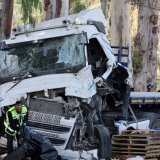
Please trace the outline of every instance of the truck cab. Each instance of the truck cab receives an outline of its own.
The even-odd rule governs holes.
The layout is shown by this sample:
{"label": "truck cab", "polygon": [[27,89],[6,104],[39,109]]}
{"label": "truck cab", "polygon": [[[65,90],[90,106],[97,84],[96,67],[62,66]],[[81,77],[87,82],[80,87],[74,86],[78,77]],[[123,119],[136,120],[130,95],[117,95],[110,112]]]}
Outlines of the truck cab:
{"label": "truck cab", "polygon": [[13,30],[12,35],[9,39],[3,41],[0,45],[1,49],[0,84],[0,104],[1,112],[5,108],[13,105],[16,101],[21,99],[28,106],[29,112],[28,121],[27,125],[48,138],[53,142],[60,155],[64,157],[80,158],[84,156],[90,159],[94,156],[98,158],[110,159],[111,154],[110,147],[110,133],[107,128],[111,127],[112,121],[115,117],[127,117],[128,113],[129,95],[130,91],[128,82],[129,74],[127,68],[120,64],[116,63],[114,54],[108,41],[105,34],[106,22],[105,17],[100,9],[93,9],[95,10],[82,11],[78,14],[51,20],[37,24],[34,28],[31,26],[20,27]]}

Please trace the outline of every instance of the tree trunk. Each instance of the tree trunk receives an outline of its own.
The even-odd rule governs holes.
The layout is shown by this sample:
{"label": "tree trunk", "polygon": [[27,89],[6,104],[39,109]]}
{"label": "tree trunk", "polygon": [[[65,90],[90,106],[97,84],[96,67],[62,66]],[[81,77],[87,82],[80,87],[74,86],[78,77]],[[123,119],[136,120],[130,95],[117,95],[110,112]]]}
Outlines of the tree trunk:
{"label": "tree trunk", "polygon": [[13,4],[14,0],[3,0],[2,3],[1,15],[1,19],[0,34],[0,40],[2,40],[6,38],[10,37],[11,30],[12,24],[13,7]]}
{"label": "tree trunk", "polygon": [[[14,0],[3,0],[2,3],[0,19],[0,41],[4,40],[6,38],[10,37],[11,30],[12,24],[13,7],[13,4]],[[11,57],[6,57],[5,53],[2,51],[0,51],[0,70],[3,70],[6,65],[8,64],[10,65],[11,63]],[[9,61],[10,63],[8,63]]]}
{"label": "tree trunk", "polygon": [[141,63],[141,67],[139,71],[139,73],[136,73],[134,79],[134,86],[135,90],[140,91],[147,91],[147,85],[151,85],[153,91],[156,90],[156,86],[157,68],[157,59],[158,39],[158,15],[159,11],[160,1],[154,0],[140,0],[139,14],[138,23],[138,33],[136,37],[136,44],[139,49],[139,57],[141,57],[140,61]]}
{"label": "tree trunk", "polygon": [[106,19],[108,18],[108,0],[100,0],[101,2],[101,7]]}
{"label": "tree trunk", "polygon": [[69,11],[69,0],[44,0],[44,21],[47,20],[48,20],[64,16],[67,16]]}
{"label": "tree trunk", "polygon": [[[128,59],[126,58],[122,58],[122,62],[127,62],[128,60],[128,67],[131,74],[132,74],[132,68],[131,51],[131,44],[130,27],[130,0],[112,0],[111,3],[111,44],[115,46],[125,46],[129,47],[129,51],[125,50],[124,49],[123,54],[128,54]],[[131,78],[130,81],[131,87],[133,84],[133,82]],[[117,50],[114,50],[114,52],[117,52]]]}

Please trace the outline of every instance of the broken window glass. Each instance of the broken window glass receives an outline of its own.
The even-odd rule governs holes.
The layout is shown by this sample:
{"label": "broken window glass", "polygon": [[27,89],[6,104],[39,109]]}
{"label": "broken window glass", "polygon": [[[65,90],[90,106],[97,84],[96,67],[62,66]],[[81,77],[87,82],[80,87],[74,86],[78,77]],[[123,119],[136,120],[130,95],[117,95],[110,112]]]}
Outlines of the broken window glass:
{"label": "broken window glass", "polygon": [[29,72],[40,73],[44,73],[48,71],[57,71],[62,70],[66,72],[65,70],[72,69],[75,67],[80,66],[85,66],[85,51],[84,46],[86,42],[86,36],[83,34],[79,34],[77,35],[72,35],[68,36],[49,39],[44,40],[30,43],[31,44],[19,45],[17,44],[15,48],[12,48],[7,51],[2,51],[2,55],[5,60],[0,67],[0,77],[6,77],[24,74],[24,73]]}

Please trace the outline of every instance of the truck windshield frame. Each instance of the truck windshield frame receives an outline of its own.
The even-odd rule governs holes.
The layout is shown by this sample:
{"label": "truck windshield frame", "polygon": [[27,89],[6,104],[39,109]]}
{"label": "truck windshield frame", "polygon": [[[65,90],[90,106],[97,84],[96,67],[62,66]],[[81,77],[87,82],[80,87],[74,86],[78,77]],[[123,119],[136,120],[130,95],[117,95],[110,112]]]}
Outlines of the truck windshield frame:
{"label": "truck windshield frame", "polygon": [[27,72],[35,73],[37,75],[41,75],[59,73],[76,73],[81,69],[86,66],[85,47],[86,42],[87,44],[87,38],[85,33],[82,33],[78,34],[74,34],[61,37],[57,37],[48,39],[34,41],[25,43],[27,42],[9,45],[4,48],[3,49],[1,54],[4,59],[5,60],[0,60],[2,61],[0,67],[0,77],[3,78],[9,77],[13,77],[25,74]]}

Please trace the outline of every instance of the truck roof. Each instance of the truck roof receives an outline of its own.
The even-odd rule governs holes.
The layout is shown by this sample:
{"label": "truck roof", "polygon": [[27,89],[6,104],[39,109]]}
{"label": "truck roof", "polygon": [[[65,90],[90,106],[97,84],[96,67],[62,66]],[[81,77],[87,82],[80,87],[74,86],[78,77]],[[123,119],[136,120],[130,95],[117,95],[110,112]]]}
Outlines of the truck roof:
{"label": "truck roof", "polygon": [[[100,8],[95,9],[82,11],[77,14],[71,15],[67,15],[69,16],[54,19],[36,24],[35,27],[28,25],[19,27],[13,30],[10,38],[6,40],[3,41],[6,45],[25,42],[34,41],[41,39],[44,39],[57,37],[69,35],[73,34],[77,34],[82,32],[86,32],[90,36],[94,34],[101,33],[105,34],[106,20],[102,11]],[[93,29],[91,29],[91,25],[95,27]]]}
{"label": "truck roof", "polygon": [[[95,21],[103,23],[103,24],[106,28],[106,20],[102,11],[100,8],[96,8],[98,9],[85,10],[73,15],[69,15],[67,16],[54,19],[42,22],[38,24],[37,23],[35,27],[34,27],[30,25],[25,26],[28,27],[28,30],[42,30],[50,28],[57,28],[57,27],[66,25],[65,22],[67,23],[66,20],[70,21],[69,23],[77,25],[86,25],[88,21]],[[23,28],[24,30],[24,27]]]}

